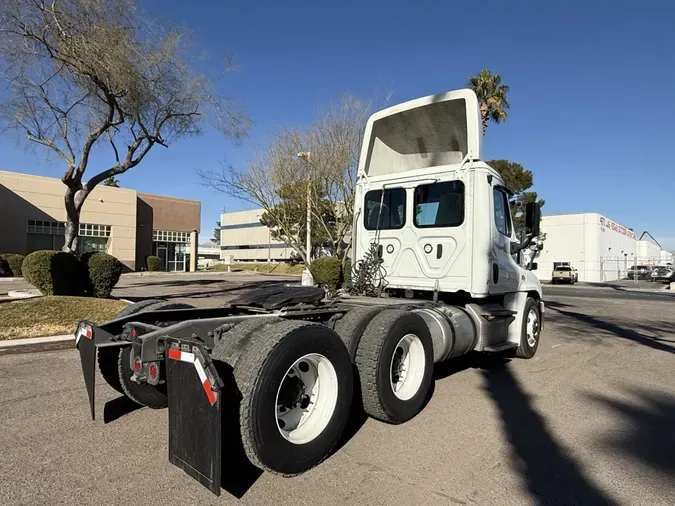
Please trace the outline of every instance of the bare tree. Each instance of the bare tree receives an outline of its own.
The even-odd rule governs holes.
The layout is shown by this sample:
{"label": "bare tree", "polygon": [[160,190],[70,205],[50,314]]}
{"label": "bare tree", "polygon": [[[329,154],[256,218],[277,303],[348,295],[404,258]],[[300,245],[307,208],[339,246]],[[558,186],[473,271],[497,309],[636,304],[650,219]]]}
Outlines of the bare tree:
{"label": "bare tree", "polygon": [[[329,246],[335,254],[346,254],[350,243],[350,233],[353,219],[354,199],[358,161],[363,131],[370,108],[369,103],[350,95],[344,95],[340,100],[318,111],[316,119],[304,133],[301,129],[285,129],[273,136],[268,147],[250,161],[247,169],[243,170],[229,166],[219,171],[198,171],[205,184],[236,198],[263,209],[262,222],[271,228],[273,237],[284,242],[293,248],[307,265],[313,252],[307,252],[305,247],[307,196],[308,184],[310,191],[310,209],[312,216],[312,246]],[[311,157],[300,159],[297,155],[300,151],[311,152]]]}
{"label": "bare tree", "polygon": [[[314,194],[313,211],[328,235],[334,252],[346,258],[351,244],[351,231],[354,215],[354,198],[359,158],[363,132],[370,110],[371,104],[346,93],[339,102],[330,104],[325,110],[319,112],[318,117],[306,135],[306,143],[312,154],[310,160],[312,173],[317,184],[313,188],[321,188],[324,195]],[[318,213],[323,207],[319,204],[323,200],[327,201],[331,209],[330,213],[323,212],[323,216],[332,216],[335,221],[332,225],[324,221]]]}
{"label": "bare tree", "polygon": [[[189,34],[176,30],[165,32],[137,14],[133,0],[2,0],[0,7],[0,77],[8,83],[9,96],[0,103],[0,120],[3,126],[24,134],[26,140],[46,147],[62,159],[66,167],[61,179],[66,187],[64,198],[67,217],[64,251],[77,251],[80,211],[88,196],[99,183],[137,166],[155,145],[166,147],[182,137],[199,134],[206,118],[228,138],[237,139],[246,132],[250,122],[231,100],[214,93],[211,80],[193,71],[187,51]],[[108,145],[111,162],[95,169],[95,174],[83,181],[92,151]]]}
{"label": "bare tree", "polygon": [[275,239],[284,241],[296,251],[306,264],[307,254],[304,245],[304,222],[298,218],[306,208],[296,196],[305,187],[307,173],[302,161],[297,158],[298,151],[302,149],[303,137],[301,131],[285,129],[273,136],[267,149],[254,155],[244,171],[231,166],[225,166],[220,170],[199,170],[198,173],[206,185],[226,194],[249,203],[254,206],[262,208],[263,212],[261,220],[272,229],[272,235]]}

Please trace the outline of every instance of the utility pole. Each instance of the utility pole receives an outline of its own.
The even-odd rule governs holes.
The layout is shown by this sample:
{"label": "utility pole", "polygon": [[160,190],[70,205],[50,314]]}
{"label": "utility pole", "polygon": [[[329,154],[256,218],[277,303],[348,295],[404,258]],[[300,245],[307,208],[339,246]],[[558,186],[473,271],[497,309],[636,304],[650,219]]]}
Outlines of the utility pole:
{"label": "utility pole", "polygon": [[[305,161],[307,165],[307,198],[306,207],[307,205],[306,214],[306,247],[307,267],[311,262],[311,182],[311,167],[310,162],[311,150],[297,153],[297,156]],[[313,278],[308,267],[303,272],[302,283],[304,286],[313,285]]]}

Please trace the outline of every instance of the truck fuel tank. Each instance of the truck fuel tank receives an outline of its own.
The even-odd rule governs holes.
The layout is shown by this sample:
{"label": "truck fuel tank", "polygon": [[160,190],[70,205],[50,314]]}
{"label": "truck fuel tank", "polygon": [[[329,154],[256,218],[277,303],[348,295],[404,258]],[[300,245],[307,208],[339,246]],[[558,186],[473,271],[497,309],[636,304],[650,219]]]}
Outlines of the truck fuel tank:
{"label": "truck fuel tank", "polygon": [[441,306],[435,307],[420,308],[415,310],[424,320],[429,328],[433,343],[434,362],[437,363],[452,357],[463,355],[473,350],[477,344],[478,338],[473,320],[465,310],[457,306]]}

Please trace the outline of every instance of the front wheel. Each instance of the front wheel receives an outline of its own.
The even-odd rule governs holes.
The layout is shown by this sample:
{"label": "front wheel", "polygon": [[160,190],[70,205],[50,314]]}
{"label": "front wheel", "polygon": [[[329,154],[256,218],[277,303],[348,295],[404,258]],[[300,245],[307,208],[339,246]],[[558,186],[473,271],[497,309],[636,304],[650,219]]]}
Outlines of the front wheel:
{"label": "front wheel", "polygon": [[516,351],[516,357],[528,359],[534,357],[538,348],[540,339],[541,321],[541,317],[538,303],[533,298],[528,297],[524,306],[520,343]]}

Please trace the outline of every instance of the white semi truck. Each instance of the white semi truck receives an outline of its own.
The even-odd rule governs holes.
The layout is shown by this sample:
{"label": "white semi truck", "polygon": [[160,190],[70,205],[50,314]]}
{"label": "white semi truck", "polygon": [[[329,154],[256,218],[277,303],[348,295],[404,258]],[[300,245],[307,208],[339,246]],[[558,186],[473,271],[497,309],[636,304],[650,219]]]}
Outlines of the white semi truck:
{"label": "white semi truck", "polygon": [[[365,413],[387,423],[403,423],[420,413],[431,392],[433,364],[471,352],[496,353],[531,359],[537,351],[544,315],[541,286],[531,270],[536,268],[540,213],[536,204],[526,208],[526,240],[517,243],[508,206],[510,192],[498,173],[480,159],[480,124],[477,98],[471,90],[460,90],[413,100],[375,113],[366,125],[358,174],[353,235],[355,269],[351,294],[328,298],[320,288],[292,286],[254,291],[224,307],[202,309],[164,301],[145,301],[129,306],[113,320],[103,324],[81,321],[75,332],[93,419],[96,363],[108,384],[137,403],[153,408],[169,408],[169,460],[218,495],[220,490],[222,439],[235,430],[248,459],[260,469],[287,476],[297,475],[317,465],[331,453],[346,423],[355,391],[359,391]],[[224,424],[225,413],[236,413],[237,424]],[[522,266],[515,259],[528,257]]]}

